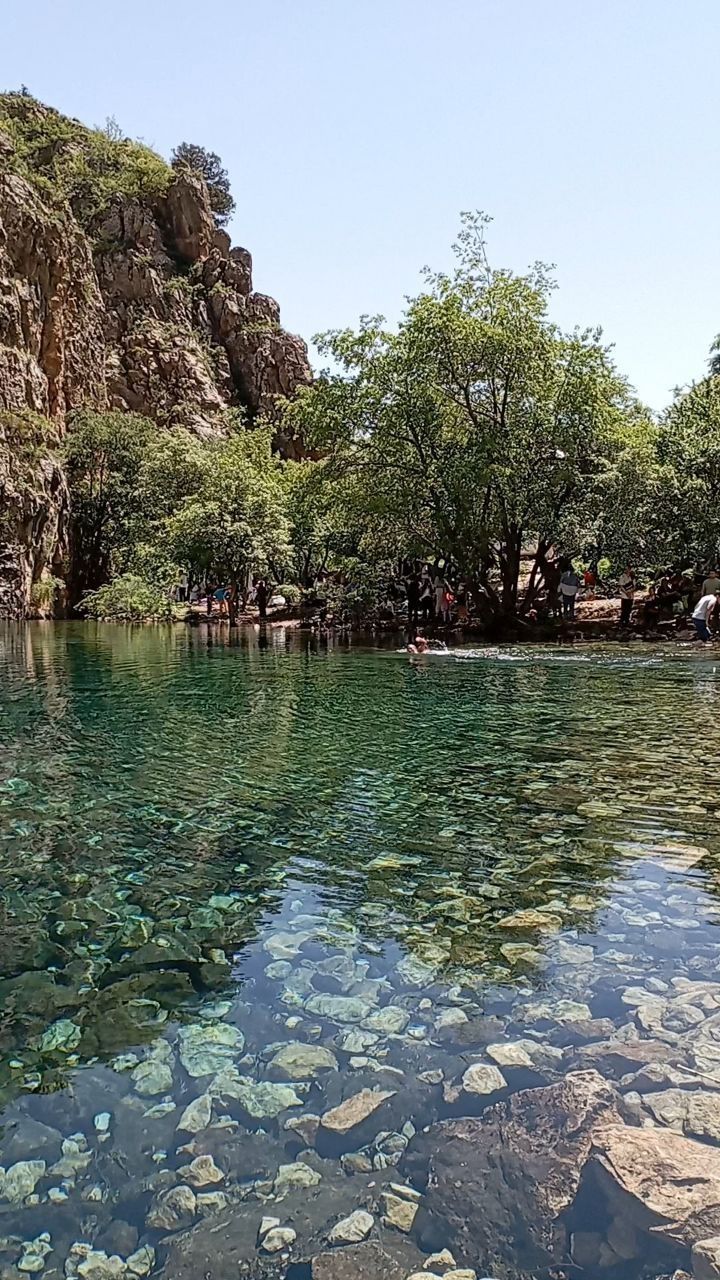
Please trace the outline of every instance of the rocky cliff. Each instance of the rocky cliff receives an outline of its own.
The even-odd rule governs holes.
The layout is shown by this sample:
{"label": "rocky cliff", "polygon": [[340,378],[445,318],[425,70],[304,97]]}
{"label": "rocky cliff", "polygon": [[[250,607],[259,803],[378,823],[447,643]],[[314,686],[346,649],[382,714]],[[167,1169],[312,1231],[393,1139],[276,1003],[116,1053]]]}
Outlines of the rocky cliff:
{"label": "rocky cliff", "polygon": [[[252,290],[252,257],[216,226],[205,181],[190,171],[176,173],[145,146],[73,122],[23,93],[0,95],[0,410],[12,415],[13,427],[0,433],[0,563],[5,585],[0,594],[0,612],[22,612],[32,582],[59,558],[66,488],[55,454],[34,448],[23,462],[23,502],[13,482],[12,440],[17,440],[18,416],[31,412],[51,421],[61,439],[66,415],[79,407],[130,409],[171,428],[181,426],[203,435],[224,433],[230,409],[240,410],[250,423],[260,414],[273,418],[277,401],[311,379],[306,345],[281,327],[277,302]],[[278,436],[278,448],[289,457],[298,456],[297,442]]]}

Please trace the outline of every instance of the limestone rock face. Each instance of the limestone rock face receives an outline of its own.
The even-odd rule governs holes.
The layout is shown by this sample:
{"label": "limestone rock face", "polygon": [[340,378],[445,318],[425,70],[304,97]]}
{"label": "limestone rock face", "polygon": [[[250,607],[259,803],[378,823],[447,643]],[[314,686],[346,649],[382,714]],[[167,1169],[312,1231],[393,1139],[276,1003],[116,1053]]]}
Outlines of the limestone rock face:
{"label": "limestone rock face", "polygon": [[[0,131],[0,411],[31,411],[53,421],[61,437],[68,412],[80,408],[132,410],[170,428],[182,427],[203,436],[225,434],[228,409],[243,411],[250,424],[261,413],[273,419],[279,396],[289,396],[311,379],[306,344],[281,328],[277,302],[253,291],[251,255],[215,226],[205,181],[189,173],[168,173],[165,192],[145,196],[118,194],[92,213],[63,201],[47,171],[35,174],[8,128]],[[0,491],[10,527],[0,531],[0,615],[23,613],[31,587],[46,565],[62,562],[66,487],[56,463],[41,463],[33,497],[20,501],[8,479],[9,468],[0,436]],[[299,443],[277,434],[276,445],[287,457],[301,457]],[[57,114],[30,99],[34,121]]]}
{"label": "limestone rock face", "polygon": [[32,585],[46,569],[51,570],[61,564],[67,545],[68,489],[57,451],[58,440],[54,432],[36,441],[33,427],[11,413],[0,410],[0,617],[22,618],[29,601]]}

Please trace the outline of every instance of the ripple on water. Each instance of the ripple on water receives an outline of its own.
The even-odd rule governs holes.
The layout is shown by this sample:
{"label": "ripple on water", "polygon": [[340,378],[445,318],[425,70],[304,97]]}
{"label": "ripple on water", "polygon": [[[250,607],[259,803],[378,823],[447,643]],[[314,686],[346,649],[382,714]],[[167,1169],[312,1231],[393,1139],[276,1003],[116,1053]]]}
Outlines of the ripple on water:
{"label": "ripple on water", "polygon": [[[694,656],[461,649],[417,664],[388,651],[316,649],[276,634],[265,649],[255,635],[224,644],[195,631],[73,626],[0,629],[0,871],[4,890],[0,959],[3,1208],[8,1264],[106,1279],[96,1252],[120,1257],[118,1276],[159,1270],[153,1251],[182,1226],[202,1224],[233,1205],[237,1252],[255,1266],[257,1229],[264,1212],[286,1220],[309,1187],[329,1225],[359,1210],[379,1213],[383,1184],[402,1180],[406,1150],[416,1131],[448,1116],[476,1114],[498,1098],[594,1064],[615,1081],[626,1078],[640,1118],[658,1120],[650,1089],[690,1080],[720,1089],[717,801],[710,769],[718,746],[715,668]],[[691,1133],[698,1109],[672,1122]]]}

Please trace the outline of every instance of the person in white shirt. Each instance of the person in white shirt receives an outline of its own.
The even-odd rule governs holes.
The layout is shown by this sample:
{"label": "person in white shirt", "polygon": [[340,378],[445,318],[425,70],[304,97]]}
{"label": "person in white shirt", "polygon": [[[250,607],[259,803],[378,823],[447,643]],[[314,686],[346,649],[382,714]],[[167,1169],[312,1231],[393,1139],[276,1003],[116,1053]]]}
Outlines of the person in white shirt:
{"label": "person in white shirt", "polygon": [[714,593],[704,594],[697,604],[692,615],[692,621],[699,639],[706,641],[712,640],[712,634],[709,628],[710,617],[714,614],[718,604],[718,594]]}
{"label": "person in white shirt", "polygon": [[711,568],[702,585],[702,595],[715,594],[720,593],[720,579],[716,568]]}

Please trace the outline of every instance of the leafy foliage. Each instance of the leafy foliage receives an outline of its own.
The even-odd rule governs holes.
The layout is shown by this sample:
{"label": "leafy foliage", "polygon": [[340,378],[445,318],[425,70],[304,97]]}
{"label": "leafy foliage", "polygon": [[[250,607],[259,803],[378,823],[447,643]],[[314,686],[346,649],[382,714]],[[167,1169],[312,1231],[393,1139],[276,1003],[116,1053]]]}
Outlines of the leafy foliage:
{"label": "leafy foliage", "polygon": [[483,587],[495,607],[511,613],[516,606],[521,551],[531,537],[541,557],[577,525],[592,493],[621,450],[624,423],[632,402],[625,382],[615,370],[597,332],[562,333],[547,317],[552,281],[542,264],[523,276],[490,267],[485,248],[485,218],[466,215],[457,248],[458,266],[453,275],[427,275],[427,289],[410,303],[396,334],[384,329],[381,318],[366,319],[359,330],[328,333],[317,341],[341,372],[326,374],[287,409],[290,427],[328,455],[328,474],[341,482],[349,527],[364,513],[366,522],[365,542],[372,525],[375,556],[450,554],[463,572]]}
{"label": "leafy foliage", "polygon": [[215,153],[195,144],[183,142],[172,152],[171,163],[173,168],[180,171],[187,169],[199,175],[206,181],[211,205],[217,225],[221,227],[226,224],[236,207],[231,193],[228,175],[219,156]]}
{"label": "leafy foliage", "polygon": [[125,621],[142,621],[146,620],[173,621],[177,612],[170,595],[166,589],[154,582],[146,580],[136,574],[124,573],[99,588],[84,595],[79,607],[87,616],[102,620]]}
{"label": "leafy foliage", "polygon": [[23,175],[51,202],[68,201],[81,224],[88,228],[101,215],[115,196],[142,199],[152,199],[164,194],[172,175],[170,167],[159,155],[142,143],[123,136],[113,120],[103,129],[90,129],[39,102],[25,92],[0,94],[0,128],[7,132],[14,144],[14,156],[11,160]]}
{"label": "leafy foliage", "polygon": [[290,530],[285,508],[281,464],[271,451],[271,430],[259,428],[250,432],[237,432],[225,440],[209,442],[203,451],[196,490],[182,502],[168,519],[165,528],[169,557],[198,577],[232,584],[237,589],[250,570],[266,571],[273,561],[281,561],[288,556]]}

